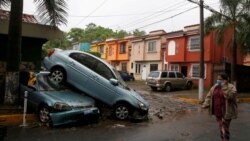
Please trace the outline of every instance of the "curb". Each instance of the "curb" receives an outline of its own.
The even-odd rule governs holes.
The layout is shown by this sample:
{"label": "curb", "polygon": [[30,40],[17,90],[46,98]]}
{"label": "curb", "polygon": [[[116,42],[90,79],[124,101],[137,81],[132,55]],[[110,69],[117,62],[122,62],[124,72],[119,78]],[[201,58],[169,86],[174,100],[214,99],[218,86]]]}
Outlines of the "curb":
{"label": "curb", "polygon": [[[200,103],[198,99],[190,98],[177,97],[176,99],[182,101],[193,104],[199,104]],[[238,103],[250,103],[250,98],[238,98]]]}
{"label": "curb", "polygon": [[[21,124],[23,121],[23,115],[21,114],[12,114],[10,115],[0,115],[0,123],[3,125],[12,125]],[[33,114],[27,114],[26,117],[26,123],[30,123],[33,122],[38,121],[37,115]]]}

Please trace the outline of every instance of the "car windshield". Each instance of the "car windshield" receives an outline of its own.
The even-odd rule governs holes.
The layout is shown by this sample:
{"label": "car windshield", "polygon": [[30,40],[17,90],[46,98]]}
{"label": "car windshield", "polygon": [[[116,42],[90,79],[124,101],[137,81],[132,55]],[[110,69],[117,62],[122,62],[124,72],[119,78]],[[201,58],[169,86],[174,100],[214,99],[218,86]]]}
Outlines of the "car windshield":
{"label": "car windshield", "polygon": [[117,80],[118,80],[120,85],[124,88],[126,89],[130,89],[126,83],[125,83],[120,74],[117,70],[113,68],[113,72],[114,70],[116,77],[117,75]]}
{"label": "car windshield", "polygon": [[56,83],[51,80],[48,75],[39,75],[41,76],[37,76],[37,85],[39,90],[42,91],[56,91],[63,90],[66,89],[60,86]]}
{"label": "car windshield", "polygon": [[149,72],[151,73],[147,76],[154,78],[160,77],[159,76],[160,72]]}

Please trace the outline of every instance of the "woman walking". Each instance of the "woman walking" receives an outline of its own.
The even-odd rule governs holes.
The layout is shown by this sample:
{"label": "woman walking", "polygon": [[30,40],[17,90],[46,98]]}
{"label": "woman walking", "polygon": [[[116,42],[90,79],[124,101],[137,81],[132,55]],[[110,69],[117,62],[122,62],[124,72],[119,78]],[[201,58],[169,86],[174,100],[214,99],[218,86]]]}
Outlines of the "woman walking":
{"label": "woman walking", "polygon": [[224,73],[217,75],[217,83],[213,86],[212,87],[208,93],[202,106],[204,108],[210,107],[209,108],[209,110],[212,115],[215,115],[217,122],[218,122],[221,136],[221,141],[229,141],[230,137],[230,133],[229,129],[231,120],[237,118],[238,111],[237,110],[237,104],[236,95],[237,91],[234,85],[228,82],[229,80],[228,75]]}

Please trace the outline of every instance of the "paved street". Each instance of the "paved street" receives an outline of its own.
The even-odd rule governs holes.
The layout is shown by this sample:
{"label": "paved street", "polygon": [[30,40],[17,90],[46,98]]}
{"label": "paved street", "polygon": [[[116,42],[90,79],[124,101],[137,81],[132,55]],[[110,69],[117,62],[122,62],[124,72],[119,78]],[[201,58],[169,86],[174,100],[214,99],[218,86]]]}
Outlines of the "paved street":
{"label": "paved street", "polygon": [[[45,126],[40,126],[36,123],[30,123],[31,125],[26,128],[17,127],[17,126],[8,127],[8,133],[6,141],[29,141],[67,141],[72,140],[76,141],[80,140],[91,141],[161,141],[213,141],[219,140],[219,129],[214,117],[209,116],[207,110],[201,109],[199,105],[195,105],[177,100],[173,97],[180,95],[185,95],[193,93],[197,90],[178,90],[171,92],[152,92],[147,86],[140,82],[129,82],[130,86],[135,89],[150,103],[149,120],[143,122],[135,123],[128,121],[119,121],[113,120],[107,116],[100,119],[99,123],[81,124],[71,125],[64,127],[59,127],[53,128]],[[237,120],[233,120],[231,126],[231,137],[232,141],[248,141],[250,138],[250,104],[242,103],[239,106],[239,117]]]}
{"label": "paved street", "polygon": [[[8,129],[8,136],[5,141],[16,141],[17,139],[20,141],[59,141],[57,140],[66,141],[72,140],[76,141],[80,140],[91,141],[146,141],[214,141],[219,140],[219,133],[217,125],[213,117],[208,116],[207,111],[201,110],[203,111],[187,111],[181,114],[180,114],[170,121],[161,121],[153,124],[149,122],[138,123],[122,122],[115,121],[115,122],[93,124],[70,127],[51,128],[47,127],[22,128],[18,127],[13,127]],[[233,120],[231,126],[231,137],[232,141],[248,141],[250,138],[250,121],[249,114],[250,104],[240,104],[240,111],[238,120]]]}

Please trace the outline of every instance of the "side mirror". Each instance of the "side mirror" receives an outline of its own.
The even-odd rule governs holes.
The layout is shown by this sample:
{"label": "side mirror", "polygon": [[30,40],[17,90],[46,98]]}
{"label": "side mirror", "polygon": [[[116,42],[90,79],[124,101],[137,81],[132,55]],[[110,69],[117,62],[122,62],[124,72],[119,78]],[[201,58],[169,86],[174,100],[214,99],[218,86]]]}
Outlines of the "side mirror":
{"label": "side mirror", "polygon": [[118,84],[118,80],[111,78],[110,81],[111,84],[115,86],[119,85]]}

